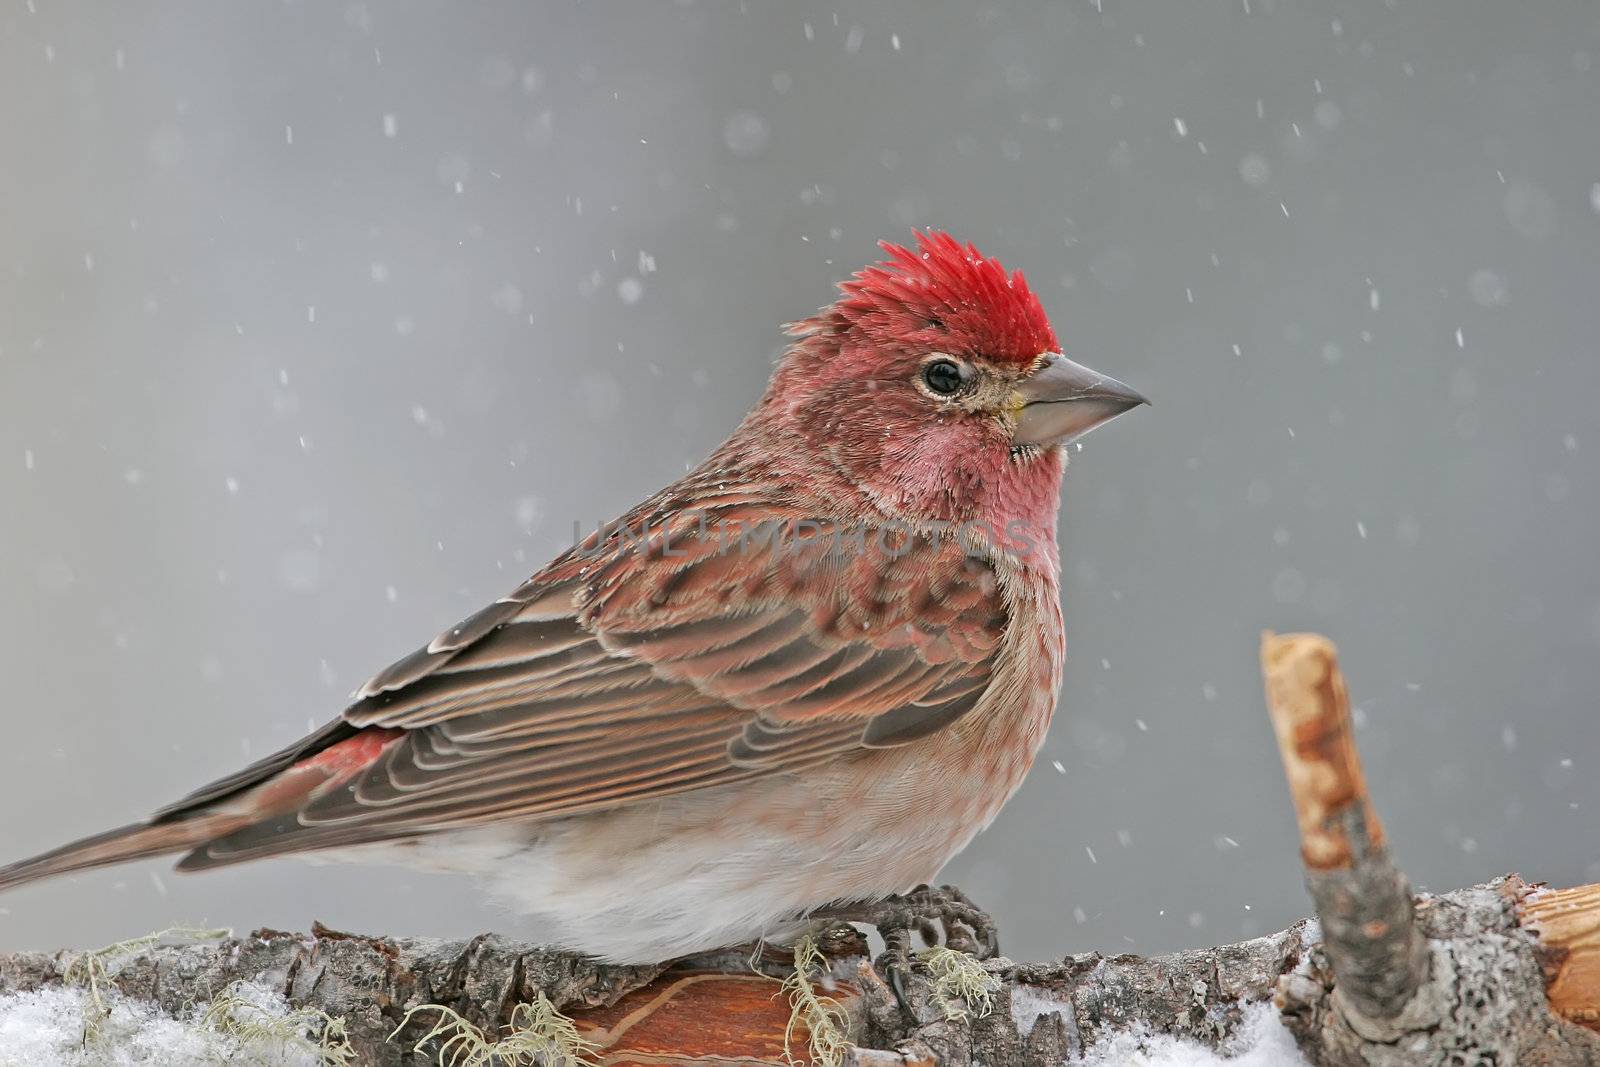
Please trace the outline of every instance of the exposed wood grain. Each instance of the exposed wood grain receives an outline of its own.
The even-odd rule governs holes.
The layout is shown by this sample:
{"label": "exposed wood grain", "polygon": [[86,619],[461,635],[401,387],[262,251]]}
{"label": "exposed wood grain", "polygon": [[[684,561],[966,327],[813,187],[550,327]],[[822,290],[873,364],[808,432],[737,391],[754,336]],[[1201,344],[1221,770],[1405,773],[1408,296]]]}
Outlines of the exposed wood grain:
{"label": "exposed wood grain", "polygon": [[[691,1054],[697,1063],[714,1067],[736,1064],[788,1064],[784,1036],[791,1012],[776,980],[761,976],[698,972],[670,976],[630,993],[612,1005],[582,1013],[578,1030],[595,1046],[598,1059],[607,1067],[634,1067],[681,1062]],[[800,1025],[791,1044],[797,1062],[805,1063],[810,1034]],[[842,985],[831,994],[845,1004],[857,998],[856,990]]]}
{"label": "exposed wood grain", "polygon": [[1365,836],[1371,848],[1385,845],[1384,831],[1371,806],[1351,727],[1348,696],[1332,642],[1320,635],[1307,633],[1281,635],[1263,634],[1261,657],[1269,712],[1281,753],[1299,825],[1304,865],[1310,870],[1325,870],[1351,866],[1355,855],[1345,826],[1352,811],[1360,818]]}
{"label": "exposed wood grain", "polygon": [[1600,885],[1587,885],[1564,889],[1534,889],[1518,902],[1522,924],[1538,938],[1540,961],[1544,964],[1550,1009],[1570,1021],[1600,1032]]}

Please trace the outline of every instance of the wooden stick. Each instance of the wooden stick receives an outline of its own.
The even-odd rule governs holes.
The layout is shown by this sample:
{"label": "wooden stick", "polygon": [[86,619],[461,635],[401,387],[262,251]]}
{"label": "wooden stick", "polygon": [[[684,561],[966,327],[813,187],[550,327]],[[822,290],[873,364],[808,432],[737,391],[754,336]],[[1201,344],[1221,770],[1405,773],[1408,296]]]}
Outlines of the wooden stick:
{"label": "wooden stick", "polygon": [[1397,1018],[1428,975],[1427,944],[1416,925],[1410,884],[1389,857],[1381,825],[1372,809],[1352,733],[1348,697],[1332,642],[1316,634],[1273,635],[1263,635],[1261,654],[1268,706],[1298,818],[1307,883],[1322,923],[1325,945],[1338,982],[1338,994],[1363,1016],[1380,1022]]}

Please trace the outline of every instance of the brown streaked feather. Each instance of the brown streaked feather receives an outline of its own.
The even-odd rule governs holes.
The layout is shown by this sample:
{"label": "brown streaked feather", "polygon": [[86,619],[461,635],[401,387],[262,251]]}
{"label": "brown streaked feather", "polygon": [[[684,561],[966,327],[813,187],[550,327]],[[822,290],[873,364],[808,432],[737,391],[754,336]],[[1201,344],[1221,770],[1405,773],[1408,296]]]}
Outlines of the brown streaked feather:
{"label": "brown streaked feather", "polygon": [[376,805],[399,801],[422,790],[441,797],[448,789],[464,784],[477,785],[519,775],[538,777],[541,789],[554,788],[566,770],[576,767],[626,767],[636,755],[665,746],[690,746],[703,736],[725,740],[730,731],[727,713],[716,710],[695,716],[682,715],[658,720],[654,729],[591,741],[506,751],[464,754],[452,761],[432,749],[433,761],[417,759],[420,747],[426,745],[426,735],[419,732],[387,755],[385,763],[365,775],[356,786],[356,800]]}
{"label": "brown streaked feather", "polygon": [[386,810],[360,818],[327,825],[305,822],[302,817],[279,818],[252,825],[199,847],[178,865],[179,870],[196,870],[273,855],[404,839],[449,829],[465,828],[512,819],[532,819],[576,815],[609,808],[638,799],[749,779],[767,772],[747,770],[728,774],[724,757],[712,754],[669,774],[647,766],[657,779],[654,789],[642,791],[636,782],[625,782],[596,790],[581,788],[534,802],[513,787],[472,799],[465,807],[457,799],[403,811]]}
{"label": "brown streaked feather", "polygon": [[159,823],[132,824],[81,839],[21,862],[0,868],[0,890],[56,875],[160,855],[188,848],[233,831],[250,820],[244,818],[214,814],[193,819]]}
{"label": "brown streaked feather", "polygon": [[409,817],[415,809],[412,799],[420,797],[429,805],[450,804],[506,794],[552,798],[625,782],[650,780],[658,772],[701,762],[725,747],[727,730],[720,723],[676,731],[611,746],[602,752],[528,753],[472,768],[473,773],[442,777],[434,774],[424,788],[404,792],[393,785],[392,769],[362,777],[348,797],[335,793],[321,798],[305,810],[307,823],[340,821],[347,817],[365,818],[369,808],[403,807],[402,817]]}
{"label": "brown streaked feather", "polygon": [[788,644],[742,666],[731,669],[719,678],[718,694],[739,707],[761,707],[771,703],[770,698],[761,697],[761,692],[789,681],[818,667],[844,651],[814,640],[809,634],[804,634]]}
{"label": "brown streaked feather", "polygon": [[835,678],[854,670],[878,653],[864,642],[839,646],[824,659],[807,669],[777,680],[756,690],[731,695],[741,706],[752,709],[772,709],[772,713],[787,715],[787,710],[793,702],[829,683]]}
{"label": "brown streaked feather", "polygon": [[920,672],[927,666],[919,662],[914,652],[903,648],[873,653],[850,670],[838,673],[816,688],[785,702],[783,713],[786,718],[803,718],[821,715],[858,714],[865,718],[875,713],[883,702],[878,694],[897,678],[911,669]]}
{"label": "brown streaked feather", "polygon": [[610,648],[658,663],[702,655],[738,643],[752,635],[764,631],[774,623],[775,619],[789,614],[769,610],[714,616],[699,621],[655,629],[607,632],[604,639]]}
{"label": "brown streaked feather", "polygon": [[661,712],[699,706],[710,698],[684,685],[651,676],[639,685],[578,695],[556,695],[543,699],[492,705],[476,715],[447,719],[435,727],[452,739],[461,741],[557,734],[598,725],[625,728],[630,719],[651,717]]}
{"label": "brown streaked feather", "polygon": [[203,808],[218,800],[276,776],[290,768],[294,763],[356,734],[360,729],[341,718],[328,723],[305,737],[226,777],[216,780],[157,811],[150,819],[154,822]]}
{"label": "brown streaked feather", "polygon": [[427,646],[403,658],[370,679],[361,689],[360,696],[368,697],[402,688],[433,672],[456,651],[480,639],[516,614],[520,607],[517,602],[500,600],[488,606],[439,636]]}
{"label": "brown streaked feather", "polygon": [[936,704],[909,703],[893,709],[878,716],[868,723],[861,739],[863,745],[870,748],[893,747],[905,744],[936,732],[971,710],[981,698],[983,690],[975,689],[942,703]]}
{"label": "brown streaked feather", "polygon": [[653,677],[648,665],[615,658],[592,641],[588,646],[555,654],[549,659],[561,661],[524,666],[501,667],[460,675],[435,674],[416,682],[413,687],[369,698],[347,712],[347,718],[355,724],[420,728],[460,717],[530,704],[575,699],[649,683]]}
{"label": "brown streaked feather", "polygon": [[[375,760],[398,739],[398,731],[368,730],[342,735],[326,727],[299,745],[299,750],[312,752],[240,790],[229,792],[221,801],[84,838],[24,861],[0,868],[0,889],[55,875],[164,854],[190,848],[301,809],[309,800],[344,781]],[[278,753],[261,763],[276,766],[282,757]]]}
{"label": "brown streaked feather", "polygon": [[[650,509],[652,525],[679,531],[670,554],[654,543],[596,541],[583,556],[571,553],[518,589],[373,678],[327,736],[368,726],[405,732],[373,763],[339,786],[310,794],[296,811],[231,828],[184,859],[183,869],[197,869],[265,855],[386,840],[506,819],[564,816],[803,768],[880,747],[911,743],[949,725],[978,704],[987,688],[1009,614],[991,567],[951,540],[913,535],[891,561],[864,559],[822,543],[718,551],[715,539],[694,540],[687,524]],[[729,511],[787,521],[781,509],[744,495]],[[197,795],[215,801],[253,781],[243,773]],[[305,745],[277,755],[279,774],[309,750]]]}
{"label": "brown streaked feather", "polygon": [[512,622],[501,625],[472,646],[464,649],[436,668],[437,673],[446,674],[505,667],[536,661],[543,665],[549,658],[585,644],[591,636],[571,619],[550,619],[533,622]]}

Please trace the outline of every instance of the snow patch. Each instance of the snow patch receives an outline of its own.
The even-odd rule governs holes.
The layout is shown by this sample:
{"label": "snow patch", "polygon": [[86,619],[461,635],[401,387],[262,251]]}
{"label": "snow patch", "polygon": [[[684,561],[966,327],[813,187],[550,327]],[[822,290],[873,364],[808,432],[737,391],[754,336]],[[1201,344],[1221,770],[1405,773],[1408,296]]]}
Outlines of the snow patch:
{"label": "snow patch", "polygon": [[1167,1035],[1153,1035],[1148,1032],[1131,1031],[1115,1035],[1092,1046],[1081,1060],[1071,1061],[1078,1067],[1309,1067],[1271,1004],[1259,1003],[1247,1007],[1238,1035],[1219,1052],[1194,1042]]}
{"label": "snow patch", "polygon": [[1040,1019],[1053,1013],[1058,1014],[1071,1026],[1075,1018],[1070,1002],[1056,995],[1046,988],[1018,983],[1010,992],[1010,1014],[1019,1034],[1025,1039],[1029,1037]]}
{"label": "snow patch", "polygon": [[[326,1061],[311,1041],[264,1035],[243,1037],[225,1033],[205,1023],[205,1005],[201,1004],[180,1017],[169,1016],[150,1003],[121,996],[112,989],[101,989],[103,1009],[96,1009],[88,990],[75,987],[56,987],[0,996],[0,1066],[9,1067],[208,1067],[224,1063],[262,1064],[274,1067],[321,1067]],[[239,1000],[248,1004],[253,1022],[289,1019],[291,1012],[281,996],[260,986],[242,985],[233,988]]]}

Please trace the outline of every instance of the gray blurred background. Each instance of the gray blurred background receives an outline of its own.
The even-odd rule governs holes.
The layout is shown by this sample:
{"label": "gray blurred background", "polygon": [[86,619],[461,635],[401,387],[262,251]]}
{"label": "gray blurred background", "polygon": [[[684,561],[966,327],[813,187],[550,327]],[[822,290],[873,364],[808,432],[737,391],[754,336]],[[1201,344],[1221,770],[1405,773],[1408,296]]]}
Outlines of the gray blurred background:
{"label": "gray blurred background", "polygon": [[[1600,879],[1600,511],[1594,458],[1600,454],[1600,11],[1590,0],[1276,0],[1016,3],[214,3],[76,6],[7,0],[0,21],[0,796],[5,860],[132,818],[332,717],[367,674],[512,586],[573,538],[684,471],[715,445],[762,390],[785,322],[829,300],[832,283],[917,226],[943,226],[1030,275],[1071,355],[1137,386],[1156,402],[1091,437],[1069,473],[1062,519],[1070,664],[1060,712],[1033,776],[1003,816],[947,872],[999,916],[1012,954],[1171,949],[1268,932],[1306,912],[1291,814],[1259,691],[1255,648],[1261,628],[1319,628],[1342,646],[1373,791],[1403,865],[1420,885],[1445,889],[1512,870],[1558,883]],[[98,945],[180,921],[419,934],[541,933],[480,900],[464,879],[280,861],[182,878],[160,861],[89,874],[0,897],[0,947]]]}

